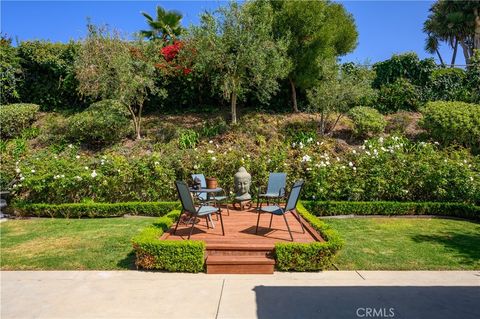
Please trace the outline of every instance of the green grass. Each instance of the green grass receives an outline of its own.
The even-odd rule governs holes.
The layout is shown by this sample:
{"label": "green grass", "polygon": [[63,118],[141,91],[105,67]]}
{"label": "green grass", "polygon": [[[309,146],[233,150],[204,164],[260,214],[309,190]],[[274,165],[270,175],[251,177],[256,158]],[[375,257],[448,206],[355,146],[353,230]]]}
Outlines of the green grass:
{"label": "green grass", "polygon": [[335,263],[340,270],[480,270],[480,224],[467,221],[444,219],[432,219],[420,218],[416,219],[396,218],[351,218],[347,219],[323,219],[341,234],[347,243],[339,253]]}
{"label": "green grass", "polygon": [[153,218],[133,218],[78,219],[45,219],[11,220],[0,224],[0,237],[1,241],[0,254],[0,264],[2,270],[101,270],[134,269],[134,256],[131,242],[131,238],[145,227],[152,224]]}

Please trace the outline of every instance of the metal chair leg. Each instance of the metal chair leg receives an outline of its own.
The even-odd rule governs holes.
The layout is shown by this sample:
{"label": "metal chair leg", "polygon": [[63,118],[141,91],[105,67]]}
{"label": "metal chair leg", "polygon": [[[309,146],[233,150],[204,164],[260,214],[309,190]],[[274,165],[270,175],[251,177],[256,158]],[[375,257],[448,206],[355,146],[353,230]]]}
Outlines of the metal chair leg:
{"label": "metal chair leg", "polygon": [[271,215],[269,227],[271,229],[272,228],[272,224],[273,216],[275,214],[272,213]]}
{"label": "metal chair leg", "polygon": [[175,235],[180,221],[182,216],[184,212],[185,211],[182,211],[177,221],[173,234]]}
{"label": "metal chair leg", "polygon": [[291,238],[292,243],[293,241],[293,237],[288,223],[286,217],[284,213],[283,215],[284,219],[287,226],[287,228]]}
{"label": "metal chair leg", "polygon": [[205,217],[207,226],[207,229],[211,228],[209,227],[209,223],[208,220],[209,222],[208,218],[209,220],[208,216],[210,215],[206,215]]}
{"label": "metal chair leg", "polygon": [[222,231],[222,235],[225,236],[224,226],[223,223],[223,219],[221,210],[219,210],[220,221],[221,223]]}
{"label": "metal chair leg", "polygon": [[258,232],[258,229],[260,217],[261,212],[259,210],[258,212],[258,216],[257,221],[255,234],[259,233]]}
{"label": "metal chair leg", "polygon": [[193,217],[193,220],[192,225],[190,229],[189,235],[187,239],[189,240],[193,232],[193,229],[195,225],[195,222],[197,218],[197,214],[196,213]]}

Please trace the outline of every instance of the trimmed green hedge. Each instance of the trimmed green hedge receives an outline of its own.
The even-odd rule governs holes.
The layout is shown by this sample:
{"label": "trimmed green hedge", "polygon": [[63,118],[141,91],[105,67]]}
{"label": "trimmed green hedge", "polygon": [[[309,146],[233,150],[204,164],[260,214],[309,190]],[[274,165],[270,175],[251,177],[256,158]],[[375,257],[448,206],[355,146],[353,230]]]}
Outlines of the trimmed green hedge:
{"label": "trimmed green hedge", "polygon": [[277,269],[284,271],[315,271],[328,268],[332,263],[337,251],[343,247],[344,242],[335,230],[328,225],[311,214],[307,210],[300,202],[297,206],[297,211],[325,240],[325,242],[301,243],[275,243],[275,256]]}
{"label": "trimmed green hedge", "polygon": [[118,217],[127,214],[133,215],[154,216],[162,216],[175,209],[180,208],[180,202],[126,202],[122,203],[78,203],[56,204],[27,204],[17,203],[14,208],[15,213],[21,216],[31,216],[42,217],[63,218],[100,217]]}
{"label": "trimmed green hedge", "polygon": [[159,240],[163,233],[170,228],[173,223],[180,217],[180,211],[176,210],[158,219],[152,226],[148,227],[132,239],[133,247],[136,254],[136,266],[141,268],[163,270],[173,272],[198,272],[203,271],[204,267],[206,247],[204,241],[180,240]]}
{"label": "trimmed green hedge", "polygon": [[480,220],[480,206],[460,203],[436,202],[387,202],[379,201],[375,202],[321,201],[302,201],[306,208],[317,216],[356,215],[433,215],[455,217],[477,220]]}

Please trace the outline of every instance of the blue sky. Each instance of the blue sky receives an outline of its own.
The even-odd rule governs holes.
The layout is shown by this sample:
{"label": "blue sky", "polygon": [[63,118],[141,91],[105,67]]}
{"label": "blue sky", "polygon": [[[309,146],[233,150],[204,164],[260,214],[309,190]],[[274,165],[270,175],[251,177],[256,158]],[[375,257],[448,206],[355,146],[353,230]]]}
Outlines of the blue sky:
{"label": "blue sky", "polygon": [[[90,17],[94,24],[107,24],[125,33],[132,33],[146,27],[144,18],[139,12],[146,11],[153,15],[157,4],[169,9],[176,9],[184,14],[183,25],[198,24],[198,16],[202,11],[214,9],[225,2],[221,1],[105,1],[23,1],[1,0],[1,31],[14,39],[23,40],[43,39],[62,42],[83,37],[85,33],[86,18]],[[351,61],[363,63],[368,62],[372,63],[386,59],[395,53],[413,51],[423,58],[432,56],[423,50],[425,36],[422,32],[422,26],[428,14],[432,1],[337,1],[342,3],[355,18],[359,34],[359,43],[355,51],[342,58],[342,61]],[[444,45],[441,50],[444,60],[449,61],[451,57],[451,50]],[[464,64],[461,52],[457,57],[457,64]]]}

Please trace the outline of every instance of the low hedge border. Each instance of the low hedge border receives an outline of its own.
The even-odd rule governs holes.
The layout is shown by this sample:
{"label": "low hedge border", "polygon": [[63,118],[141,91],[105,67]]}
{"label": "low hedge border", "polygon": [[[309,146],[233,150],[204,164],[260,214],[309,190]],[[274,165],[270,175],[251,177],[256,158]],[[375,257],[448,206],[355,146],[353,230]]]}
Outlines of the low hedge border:
{"label": "low hedge border", "polygon": [[159,240],[163,233],[170,228],[175,221],[180,217],[180,210],[175,210],[160,218],[151,226],[146,228],[139,234],[131,239],[136,256],[135,264],[137,268],[162,270],[172,272],[190,272],[194,273],[203,271],[204,267],[206,247],[204,241],[182,240]]}
{"label": "low hedge border", "polygon": [[304,207],[302,203],[298,203],[296,208],[298,213],[325,239],[325,242],[299,243],[275,243],[275,256],[277,269],[283,271],[316,271],[325,269],[331,266],[336,253],[343,247],[344,242],[337,232],[328,225],[314,216]]}
{"label": "low hedge border", "polygon": [[389,216],[402,215],[433,215],[449,217],[455,217],[474,220],[480,220],[480,206],[471,205],[471,204],[443,202],[385,202],[381,201],[375,202],[350,202],[344,201],[340,202],[332,201],[302,201],[306,208],[317,216],[355,215],[385,215]]}
{"label": "low hedge border", "polygon": [[29,216],[42,217],[62,218],[101,217],[119,217],[127,214],[131,215],[154,216],[162,216],[175,209],[180,209],[180,202],[124,202],[122,203],[77,203],[55,204],[26,204],[18,203],[14,205],[13,209],[16,214],[23,217]]}

